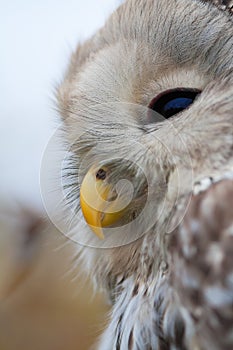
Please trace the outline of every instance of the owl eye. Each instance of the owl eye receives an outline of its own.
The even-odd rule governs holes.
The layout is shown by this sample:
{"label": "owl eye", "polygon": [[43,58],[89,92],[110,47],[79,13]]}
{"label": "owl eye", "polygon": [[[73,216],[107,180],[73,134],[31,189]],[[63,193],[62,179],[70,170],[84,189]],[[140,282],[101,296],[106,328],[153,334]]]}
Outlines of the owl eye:
{"label": "owl eye", "polygon": [[[201,92],[199,89],[185,88],[176,88],[174,89],[170,89],[161,93],[152,100],[149,105],[149,109],[154,111],[158,113],[167,119],[176,114],[188,108],[194,101]],[[156,114],[149,112],[148,115],[149,122],[156,122]]]}

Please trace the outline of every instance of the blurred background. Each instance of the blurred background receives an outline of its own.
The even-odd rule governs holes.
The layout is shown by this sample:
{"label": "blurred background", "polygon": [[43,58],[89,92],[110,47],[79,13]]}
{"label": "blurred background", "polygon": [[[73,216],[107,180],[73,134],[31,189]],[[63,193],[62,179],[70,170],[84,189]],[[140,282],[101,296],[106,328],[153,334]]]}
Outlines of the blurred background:
{"label": "blurred background", "polygon": [[78,42],[82,42],[104,24],[105,20],[118,4],[120,0],[43,0],[39,1],[27,0],[0,0],[0,40],[1,44],[0,65],[0,89],[1,93],[0,104],[0,114],[1,118],[0,139],[1,144],[0,151],[1,174],[0,189],[1,196],[21,199],[41,208],[41,202],[38,182],[41,156],[54,127],[57,127],[57,116],[54,109],[53,91],[56,84],[62,80],[71,53],[75,48]]}
{"label": "blurred background", "polygon": [[70,55],[78,43],[83,41],[103,25],[106,18],[119,4],[120,0],[43,0],[39,1],[25,0],[0,0],[0,40],[1,44],[0,65],[0,116],[1,120],[0,137],[0,162],[1,166],[0,179],[0,350],[58,350],[89,349],[105,325],[107,308],[101,295],[94,298],[91,286],[81,274],[78,267],[73,269],[75,258],[75,247],[64,239],[57,231],[46,222],[39,187],[39,177],[41,157],[49,139],[59,122],[54,106],[53,92],[55,85],[61,81],[69,60]]}

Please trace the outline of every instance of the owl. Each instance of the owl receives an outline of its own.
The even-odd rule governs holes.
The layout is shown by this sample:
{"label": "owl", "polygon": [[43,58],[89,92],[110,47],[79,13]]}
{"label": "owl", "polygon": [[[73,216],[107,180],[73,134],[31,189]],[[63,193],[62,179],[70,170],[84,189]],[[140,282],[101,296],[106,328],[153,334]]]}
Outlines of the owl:
{"label": "owl", "polygon": [[96,290],[104,292],[112,306],[107,326],[95,349],[108,350],[233,349],[233,50],[232,1],[170,0],[125,0],[93,37],[78,46],[72,57],[64,78],[57,90],[57,102],[63,125],[63,146],[66,150],[67,160],[62,170],[62,177],[68,181],[64,187],[64,202],[73,209],[69,227],[77,242],[78,262],[92,279]]}

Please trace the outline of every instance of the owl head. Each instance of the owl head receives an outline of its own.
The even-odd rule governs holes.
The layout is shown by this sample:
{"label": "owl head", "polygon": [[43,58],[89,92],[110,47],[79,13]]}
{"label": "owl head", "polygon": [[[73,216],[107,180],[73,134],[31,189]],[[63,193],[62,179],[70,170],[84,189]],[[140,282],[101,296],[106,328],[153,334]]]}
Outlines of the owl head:
{"label": "owl head", "polygon": [[[90,39],[79,46],[73,55],[64,80],[58,89],[58,102],[70,155],[70,162],[66,169],[73,178],[70,182],[70,196],[81,217],[82,227],[78,232],[92,241],[97,239],[91,236],[90,225],[100,238],[104,238],[103,227],[111,227],[106,246],[121,245],[137,240],[149,231],[156,236],[163,231],[169,231],[169,221],[172,217],[177,199],[191,192],[194,183],[206,176],[213,176],[219,172],[231,168],[232,126],[232,24],[230,16],[210,4],[205,4],[200,1],[167,1],[165,6],[162,0],[152,1],[127,1],[116,10],[103,27]],[[81,186],[81,204],[84,208],[82,214],[79,210],[79,190]]]}

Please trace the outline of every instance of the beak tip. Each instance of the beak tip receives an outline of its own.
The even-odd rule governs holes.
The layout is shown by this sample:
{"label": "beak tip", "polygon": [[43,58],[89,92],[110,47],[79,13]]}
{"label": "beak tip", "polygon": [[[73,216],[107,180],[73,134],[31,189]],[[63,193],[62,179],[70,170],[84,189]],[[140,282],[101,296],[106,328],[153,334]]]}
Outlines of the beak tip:
{"label": "beak tip", "polygon": [[103,231],[101,227],[93,226],[90,225],[90,227],[92,230],[100,240],[104,240],[105,236],[104,237]]}

